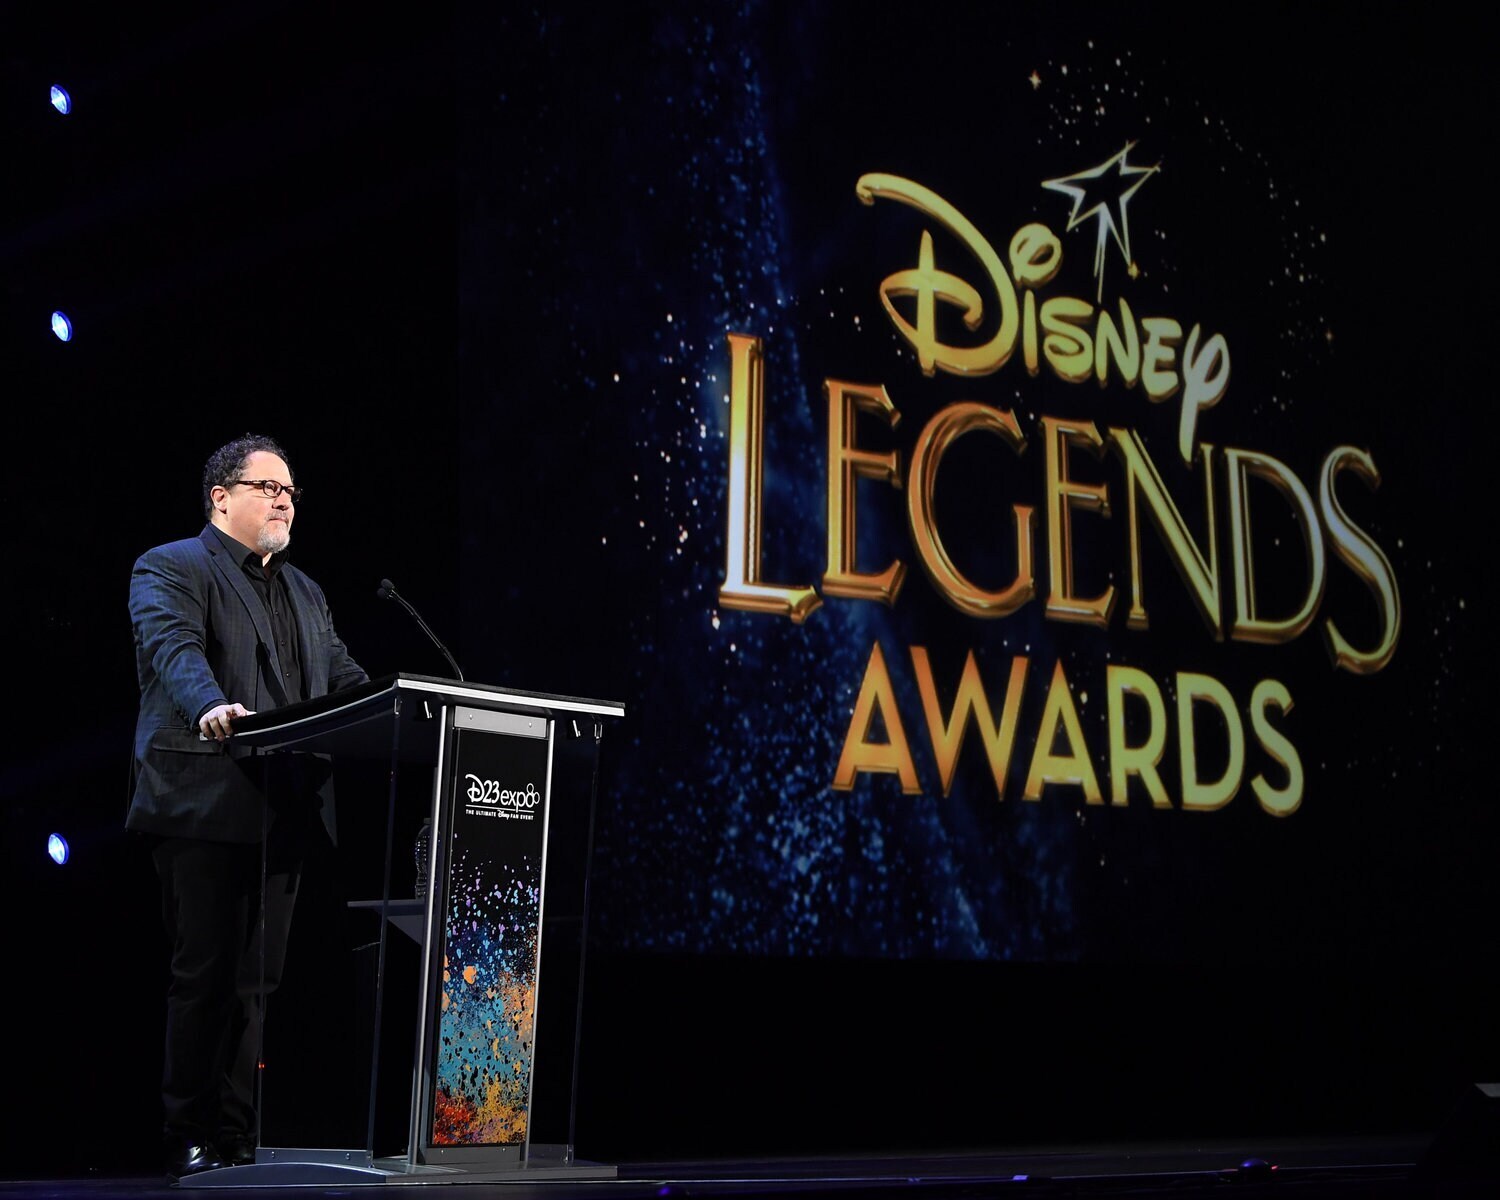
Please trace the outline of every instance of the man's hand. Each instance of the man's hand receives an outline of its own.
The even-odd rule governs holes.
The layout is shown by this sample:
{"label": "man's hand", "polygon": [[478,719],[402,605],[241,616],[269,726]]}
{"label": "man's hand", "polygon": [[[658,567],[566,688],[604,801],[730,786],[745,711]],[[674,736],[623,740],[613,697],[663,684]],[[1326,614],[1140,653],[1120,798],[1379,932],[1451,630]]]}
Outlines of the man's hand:
{"label": "man's hand", "polygon": [[232,735],[232,718],[253,715],[251,711],[237,703],[218,705],[204,713],[199,722],[200,731],[204,737],[222,742],[226,738]]}

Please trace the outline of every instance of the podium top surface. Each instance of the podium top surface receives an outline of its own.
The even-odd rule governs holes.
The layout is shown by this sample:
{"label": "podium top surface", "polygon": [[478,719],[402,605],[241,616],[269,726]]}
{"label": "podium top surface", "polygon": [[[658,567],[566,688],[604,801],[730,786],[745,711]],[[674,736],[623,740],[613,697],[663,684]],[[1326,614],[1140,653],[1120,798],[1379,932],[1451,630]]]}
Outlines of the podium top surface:
{"label": "podium top surface", "polygon": [[297,749],[363,757],[384,757],[391,753],[393,734],[397,737],[402,758],[428,758],[436,746],[436,714],[442,707],[458,705],[515,713],[542,719],[616,719],[624,716],[624,705],[618,702],[526,691],[399,672],[377,678],[355,687],[234,720],[235,741],[264,749]]}

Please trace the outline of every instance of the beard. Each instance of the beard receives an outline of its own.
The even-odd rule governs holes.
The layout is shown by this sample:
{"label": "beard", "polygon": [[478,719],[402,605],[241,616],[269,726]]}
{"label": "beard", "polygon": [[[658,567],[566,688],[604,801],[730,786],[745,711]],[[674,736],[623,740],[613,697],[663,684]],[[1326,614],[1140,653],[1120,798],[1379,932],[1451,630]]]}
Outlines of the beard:
{"label": "beard", "polygon": [[289,524],[283,521],[273,520],[268,522],[262,527],[257,540],[257,549],[263,554],[275,554],[286,550],[290,541]]}

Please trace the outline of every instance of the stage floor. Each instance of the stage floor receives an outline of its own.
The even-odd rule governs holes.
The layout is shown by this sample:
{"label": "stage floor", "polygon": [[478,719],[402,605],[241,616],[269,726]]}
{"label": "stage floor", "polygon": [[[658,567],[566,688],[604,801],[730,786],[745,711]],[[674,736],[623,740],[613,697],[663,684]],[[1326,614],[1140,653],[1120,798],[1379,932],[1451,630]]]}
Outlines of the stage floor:
{"label": "stage floor", "polygon": [[809,1196],[834,1192],[845,1198],[893,1194],[961,1200],[993,1196],[1195,1196],[1233,1189],[1238,1196],[1281,1195],[1356,1197],[1486,1197],[1500,1195],[1500,1174],[1487,1165],[1435,1161],[1424,1138],[1389,1138],[1337,1141],[1275,1140],[1256,1143],[1151,1143],[818,1158],[578,1164],[583,1173],[542,1168],[443,1176],[391,1174],[368,1180],[297,1181],[296,1163],[243,1169],[220,1180],[198,1175],[189,1186],[170,1186],[160,1174],[127,1173],[111,1178],[96,1172],[70,1178],[65,1164],[0,1183],[0,1197],[28,1200],[128,1198],[132,1200],[232,1196],[354,1197],[417,1189],[423,1200],[670,1200],[675,1197]]}

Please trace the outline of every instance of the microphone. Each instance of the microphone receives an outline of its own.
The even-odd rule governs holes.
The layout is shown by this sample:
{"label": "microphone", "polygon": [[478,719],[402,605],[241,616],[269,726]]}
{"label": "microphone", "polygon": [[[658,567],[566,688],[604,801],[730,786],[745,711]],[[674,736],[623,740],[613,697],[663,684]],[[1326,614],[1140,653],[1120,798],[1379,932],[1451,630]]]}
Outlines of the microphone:
{"label": "microphone", "polygon": [[456,661],[446,647],[412,606],[396,589],[393,583],[388,579],[382,579],[376,594],[380,600],[390,599],[395,601],[407,611],[446,658],[459,682],[464,682],[464,677]]}

